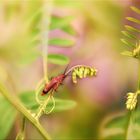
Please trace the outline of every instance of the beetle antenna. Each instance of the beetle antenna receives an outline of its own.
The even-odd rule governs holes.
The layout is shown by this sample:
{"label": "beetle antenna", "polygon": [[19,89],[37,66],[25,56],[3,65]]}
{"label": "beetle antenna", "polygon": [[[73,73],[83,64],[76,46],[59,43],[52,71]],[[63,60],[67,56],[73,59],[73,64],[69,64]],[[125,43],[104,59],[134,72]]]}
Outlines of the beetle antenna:
{"label": "beetle antenna", "polygon": [[67,70],[69,66],[69,63],[65,69],[63,74],[65,75]]}

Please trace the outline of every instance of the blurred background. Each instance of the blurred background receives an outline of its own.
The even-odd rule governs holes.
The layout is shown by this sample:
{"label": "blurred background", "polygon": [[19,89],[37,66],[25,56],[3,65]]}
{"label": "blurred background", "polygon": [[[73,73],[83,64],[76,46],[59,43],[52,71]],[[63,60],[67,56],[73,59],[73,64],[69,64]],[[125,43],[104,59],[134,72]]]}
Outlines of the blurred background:
{"label": "blurred background", "polygon": [[[63,86],[61,86],[55,96],[64,99],[71,99],[77,102],[77,106],[70,110],[58,113],[54,113],[47,116],[45,115],[41,118],[41,122],[55,140],[64,139],[83,139],[88,140],[95,139],[99,139],[100,135],[99,131],[102,122],[107,114],[125,109],[125,96],[128,91],[135,91],[137,80],[137,60],[127,57],[121,55],[121,51],[126,50],[120,40],[122,36],[121,31],[126,23],[125,17],[131,14],[130,6],[133,5],[140,7],[140,2],[137,0],[134,1],[128,0],[55,0],[51,6],[52,10],[50,20],[54,23],[50,28],[48,35],[49,39],[55,38],[68,39],[72,41],[72,44],[65,45],[61,44],[50,43],[48,47],[48,54],[58,54],[63,58],[57,62],[52,59],[52,55],[48,59],[48,74],[49,78],[57,75],[63,72],[67,65],[70,67],[77,64],[83,64],[93,66],[98,70],[97,77],[89,78],[78,80],[78,84],[74,85],[71,80],[71,78],[67,78]],[[43,75],[42,57],[40,56],[43,39],[39,39],[41,32],[47,32],[45,25],[39,30],[42,25],[42,17],[47,20],[47,15],[43,9],[44,6],[48,7],[49,0],[44,1],[38,0],[33,1],[31,0],[1,0],[0,3],[0,79],[6,86],[10,90],[17,95],[23,91],[34,90],[36,85]],[[26,139],[39,139],[41,137],[31,124],[27,124]],[[18,117],[17,117],[8,134],[7,139],[14,139],[19,128],[18,123]],[[64,22],[60,22],[60,27],[61,28],[55,28],[55,24],[59,18]],[[61,24],[64,25],[70,24],[66,27],[61,26]],[[42,10],[41,14],[38,10]]]}

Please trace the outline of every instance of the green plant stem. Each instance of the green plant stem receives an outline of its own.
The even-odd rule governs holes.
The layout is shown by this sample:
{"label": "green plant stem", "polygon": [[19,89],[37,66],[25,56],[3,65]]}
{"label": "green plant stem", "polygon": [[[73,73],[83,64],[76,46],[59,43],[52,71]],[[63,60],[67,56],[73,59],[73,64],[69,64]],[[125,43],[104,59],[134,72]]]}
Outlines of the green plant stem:
{"label": "green plant stem", "polygon": [[47,69],[47,64],[48,48],[48,39],[49,27],[51,22],[51,18],[52,8],[53,2],[54,1],[50,0],[46,2],[44,2],[43,16],[42,19],[41,29],[42,35],[41,39],[42,45],[42,52],[43,62],[44,78],[46,82],[48,82]]}
{"label": "green plant stem", "polygon": [[18,99],[17,97],[10,94],[9,93],[3,86],[0,82],[0,92],[13,106],[21,113],[34,125],[39,132],[44,138],[44,139],[49,140],[51,139],[49,135],[45,130],[40,124],[33,116],[30,112],[30,111],[27,110]]}
{"label": "green plant stem", "polygon": [[140,90],[140,61],[138,61],[138,80],[137,91]]}
{"label": "green plant stem", "polygon": [[19,133],[18,134],[17,133],[16,140],[24,140],[25,138],[25,127],[26,123],[26,119],[23,115],[21,125],[21,129]]}
{"label": "green plant stem", "polygon": [[49,95],[47,99],[44,101],[42,105],[40,105],[40,107],[35,117],[36,117],[37,121],[38,120],[44,111],[50,99],[51,95]]}
{"label": "green plant stem", "polygon": [[[127,140],[131,139],[129,138],[129,134],[132,128],[131,129],[132,122],[132,118],[131,120],[133,113],[134,112],[129,112],[128,115],[128,122],[126,130],[126,140]],[[140,94],[140,62],[138,59],[138,79],[137,90],[135,94]]]}
{"label": "green plant stem", "polygon": [[25,135],[25,131],[26,123],[26,119],[23,115],[22,121],[21,132],[21,134],[22,132],[24,136]]}
{"label": "green plant stem", "polygon": [[132,113],[134,112],[128,112],[128,119],[126,129],[126,135],[125,133],[126,137],[126,140],[129,140],[129,134],[131,130],[132,119],[131,121]]}
{"label": "green plant stem", "polygon": [[[44,78],[46,83],[48,83],[47,67],[47,63],[48,49],[48,38],[49,28],[51,21],[51,16],[53,4],[53,0],[51,0],[44,3],[44,5],[43,14],[44,12],[42,19],[41,29],[42,35],[41,41],[42,43],[42,54],[43,60],[42,58],[43,62]],[[39,110],[38,111],[35,117],[38,120],[44,111],[50,99],[51,95],[49,95],[47,99],[42,103],[44,104],[40,104]]]}

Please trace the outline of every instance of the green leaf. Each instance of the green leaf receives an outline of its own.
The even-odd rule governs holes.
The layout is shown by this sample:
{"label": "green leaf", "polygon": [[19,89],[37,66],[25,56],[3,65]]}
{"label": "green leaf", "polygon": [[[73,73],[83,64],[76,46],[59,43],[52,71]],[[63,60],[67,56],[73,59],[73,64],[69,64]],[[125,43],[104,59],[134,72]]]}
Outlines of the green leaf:
{"label": "green leaf", "polygon": [[38,10],[37,8],[36,12],[35,10],[33,14],[32,12],[32,15],[29,15],[25,22],[26,26],[26,28],[27,26],[29,30],[33,30],[37,28],[37,24],[38,26],[40,19],[41,21],[42,12],[40,7]]}
{"label": "green leaf", "polygon": [[61,28],[62,31],[63,29],[63,31],[72,35],[76,35],[76,31],[75,30],[71,25],[68,25]]}
{"label": "green leaf", "polygon": [[72,26],[70,24],[71,20],[72,22],[73,17],[69,16],[65,17],[62,17],[52,16],[51,21],[50,29],[52,30],[56,29],[60,29],[67,33],[72,34],[70,35],[75,35],[76,33]]}
{"label": "green leaf", "polygon": [[61,65],[67,65],[69,62],[69,58],[68,57],[61,54],[49,54],[48,57],[48,61],[51,63]]}
{"label": "green leaf", "polygon": [[108,115],[106,118],[105,117],[102,123],[101,122],[100,134],[100,138],[106,140],[117,139],[121,140],[119,139],[125,139],[125,128],[127,125],[127,119],[124,117],[126,117],[124,112],[116,112],[118,113]]}
{"label": "green leaf", "polygon": [[21,57],[20,61],[20,65],[23,65],[30,64],[38,58],[38,56],[39,56],[41,55],[37,52],[33,51],[32,52],[28,52],[22,57]]}
{"label": "green leaf", "polygon": [[132,22],[140,24],[140,20],[137,19],[132,17],[126,17],[126,19]]}
{"label": "green leaf", "polygon": [[111,114],[106,117],[101,124],[100,134],[101,138],[102,139],[106,140],[113,139],[120,139],[124,140],[125,139],[129,140],[131,139],[136,140],[140,139],[140,134],[139,136],[140,128],[140,112],[139,110],[135,110],[132,112],[118,112],[114,114]]}
{"label": "green leaf", "polygon": [[140,30],[128,25],[125,25],[125,28],[129,31],[133,32],[137,32],[140,33]]}
{"label": "green leaf", "polygon": [[140,139],[140,134],[139,136],[140,128],[140,111],[138,109],[140,108],[138,108],[132,112],[130,118],[129,122],[128,133],[127,138],[130,139],[136,139],[134,140]]}
{"label": "green leaf", "polygon": [[56,28],[60,29],[62,27],[69,25],[70,22],[72,21],[73,17],[69,16],[65,17],[61,18],[63,17],[52,16],[51,21],[50,29],[53,30],[54,29],[58,29]]}
{"label": "green leaf", "polygon": [[83,2],[77,1],[76,0],[73,4],[73,1],[69,0],[54,0],[54,4],[57,6],[64,7],[68,7],[77,8],[75,9],[80,8],[80,11],[83,5]]}
{"label": "green leaf", "polygon": [[72,40],[64,39],[58,38],[54,38],[49,40],[49,45],[59,46],[64,47],[70,47],[74,45],[74,41]]}
{"label": "green leaf", "polygon": [[0,108],[0,112],[1,116],[0,123],[0,139],[6,139],[6,138],[10,131],[14,123],[16,115],[16,110],[12,107],[10,103],[5,100],[5,99],[1,97],[0,100],[0,105],[1,103]]}
{"label": "green leaf", "polygon": [[[32,109],[32,111],[37,111],[37,110],[39,106],[40,105],[36,102],[35,97],[35,92],[33,91],[26,91],[28,92],[24,92],[20,94],[20,96],[21,100],[28,109]],[[75,101],[70,100],[66,100],[55,98],[54,97],[55,101],[55,107],[53,111],[54,112],[58,112],[71,109],[74,107],[75,107],[76,103]],[[46,108],[46,112],[47,111],[51,110],[53,102],[54,101],[50,100]],[[43,96],[43,98],[46,98],[46,96]]]}
{"label": "green leaf", "polygon": [[131,6],[131,9],[138,14],[140,14],[140,9],[137,8],[133,6]]}
{"label": "green leaf", "polygon": [[[12,4],[8,3],[4,6],[8,7],[4,9],[7,10],[3,13],[2,14],[5,20],[7,14],[10,16],[11,28],[14,28],[15,24],[14,23],[14,18],[15,20],[17,16],[21,18],[18,18],[17,21],[17,25],[21,30],[16,30],[18,31],[14,32],[15,31],[8,33],[10,38],[2,44],[2,47],[0,47],[0,58],[7,63],[12,63],[17,64],[24,63],[29,63],[33,61],[38,56],[32,55],[34,52],[35,51],[29,48],[36,46],[37,45],[37,41],[36,40],[40,39],[40,30],[39,25],[41,20],[42,14],[42,2],[37,0],[38,1],[28,3],[26,6],[26,10],[25,11],[22,7],[22,3],[21,3],[17,1],[13,2]],[[37,52],[38,52],[37,48],[36,51]],[[24,31],[22,31],[23,28]],[[15,53],[10,53],[13,52]]]}
{"label": "green leaf", "polygon": [[[139,35],[140,31],[137,27],[134,26],[134,28],[132,24],[131,26],[129,25],[125,25],[125,27],[126,31],[122,31],[122,32],[125,37],[126,38],[121,39],[121,40],[126,46],[130,47],[137,48],[139,44],[139,40],[138,35],[139,37],[138,33]],[[140,24],[140,20],[134,17],[126,17],[127,20],[137,24]],[[126,51],[121,54],[129,56],[134,56],[135,58],[137,57],[135,53],[134,55],[133,52]],[[131,7],[132,10],[138,14],[140,14],[140,9],[139,9],[135,7]]]}
{"label": "green leaf", "polygon": [[136,39],[137,41],[137,39],[134,35],[129,33],[130,32],[124,31],[122,31],[122,35],[123,34],[127,37],[131,39]]}
{"label": "green leaf", "polygon": [[131,47],[135,47],[137,45],[133,44],[127,40],[125,39],[121,39],[121,40],[126,46]]}
{"label": "green leaf", "polygon": [[125,51],[121,53],[123,55],[133,57],[133,55],[131,51]]}

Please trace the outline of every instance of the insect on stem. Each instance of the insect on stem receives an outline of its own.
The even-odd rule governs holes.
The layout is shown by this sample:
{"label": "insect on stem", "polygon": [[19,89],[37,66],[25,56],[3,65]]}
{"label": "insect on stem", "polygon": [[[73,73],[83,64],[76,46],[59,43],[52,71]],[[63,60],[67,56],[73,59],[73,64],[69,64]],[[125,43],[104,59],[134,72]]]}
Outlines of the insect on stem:
{"label": "insect on stem", "polygon": [[70,75],[72,76],[73,83],[77,83],[77,77],[80,78],[86,78],[88,76],[96,76],[97,71],[96,69],[89,66],[83,65],[77,65],[72,67],[68,70],[67,71],[68,67],[68,65],[66,68],[63,74],[61,74],[51,79],[51,81],[45,85],[43,91],[42,90],[42,95],[44,95],[48,93],[52,90],[57,91],[58,87],[61,85],[62,85],[63,82],[66,77]]}

